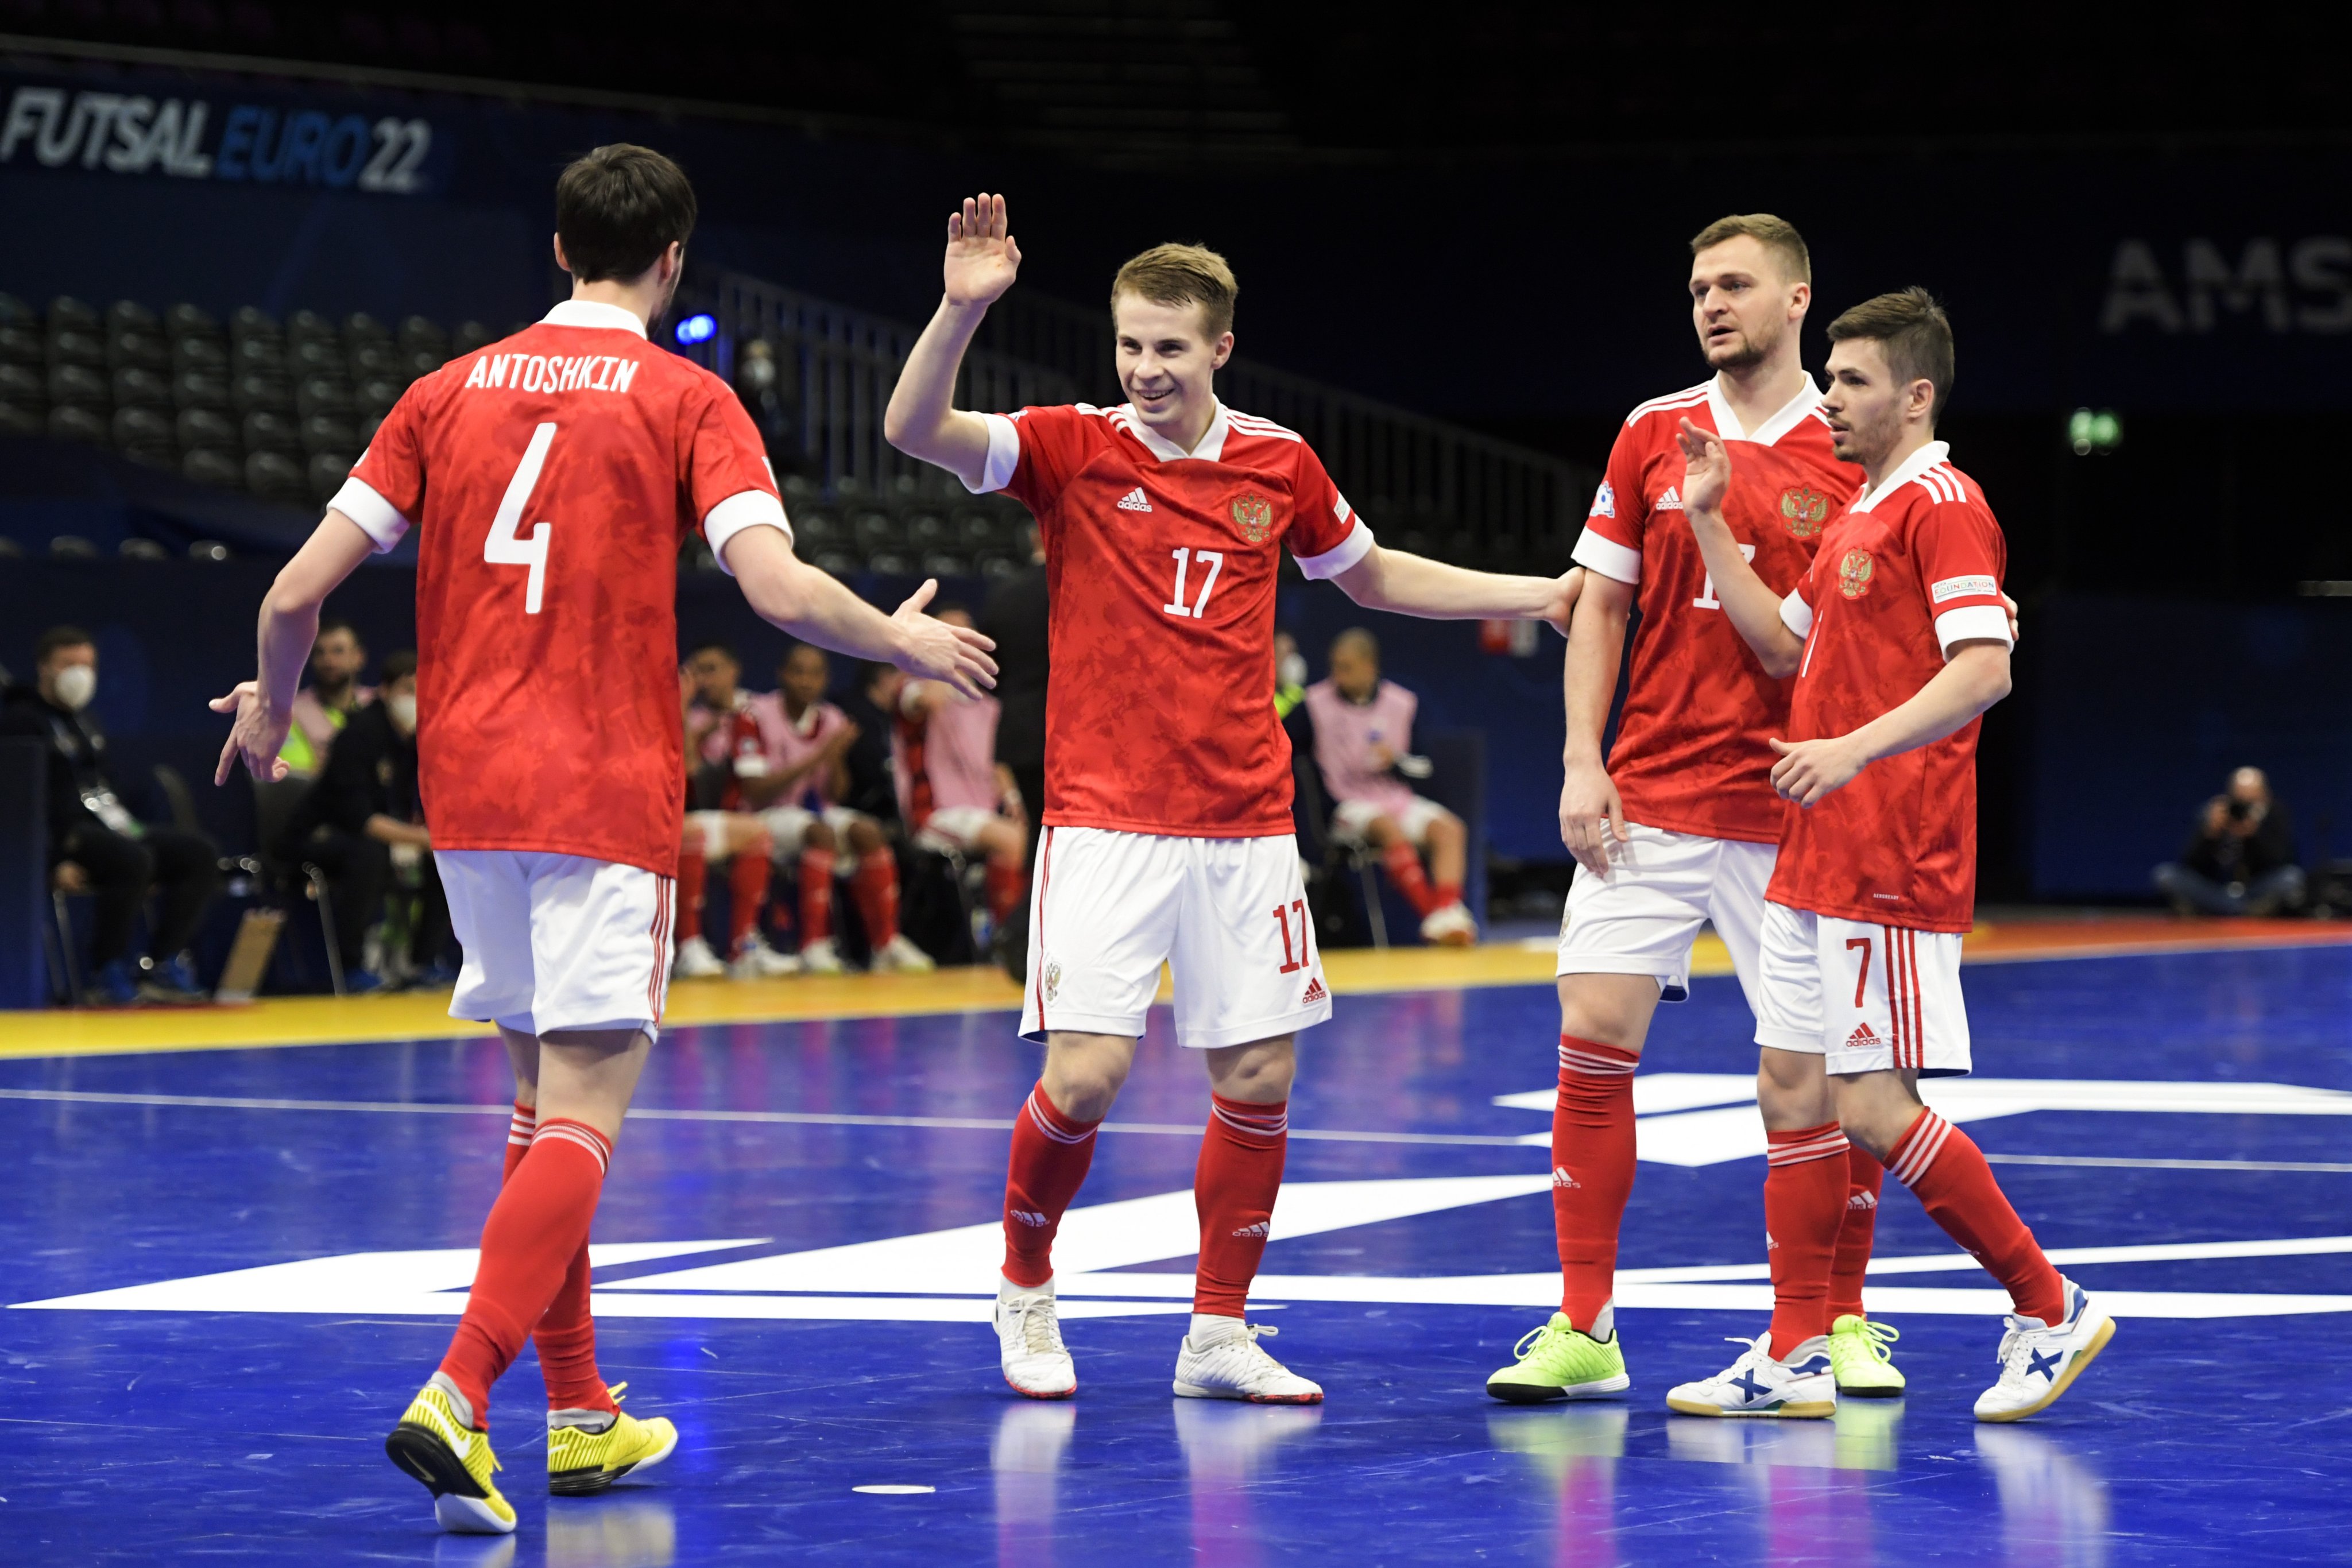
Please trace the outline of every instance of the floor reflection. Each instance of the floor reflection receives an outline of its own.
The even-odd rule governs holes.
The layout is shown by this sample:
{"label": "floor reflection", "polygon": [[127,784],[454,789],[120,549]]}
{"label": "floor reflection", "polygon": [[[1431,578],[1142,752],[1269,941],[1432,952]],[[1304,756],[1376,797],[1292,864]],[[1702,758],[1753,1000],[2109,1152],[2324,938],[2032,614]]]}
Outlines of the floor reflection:
{"label": "floor reflection", "polygon": [[1320,1406],[1259,1406],[1232,1402],[1179,1398],[1172,1401],[1175,1428],[1190,1479],[1192,1544],[1198,1559],[1227,1568],[1248,1568],[1265,1561],[1265,1532],[1255,1528],[1255,1488],[1278,1448],[1311,1434],[1323,1419]]}
{"label": "floor reflection", "polygon": [[1668,1452],[1679,1460],[1742,1466],[1748,1489],[1759,1504],[1763,1533],[1761,1560],[1773,1565],[1820,1562],[1824,1550],[1853,1568],[1865,1568],[1877,1561],[1868,1472],[1895,1470],[1902,1401],[1846,1399],[1832,1420],[1674,1419],[1667,1424]]}
{"label": "floor reflection", "polygon": [[672,1503],[663,1497],[609,1495],[600,1500],[551,1504],[546,1514],[546,1561],[550,1568],[667,1568],[677,1561],[677,1524]]}
{"label": "floor reflection", "polygon": [[1615,1568],[1620,1562],[1616,1516],[1617,1467],[1623,1455],[1630,1412],[1626,1406],[1596,1404],[1539,1409],[1490,1411],[1487,1416],[1488,1438],[1499,1449],[1521,1456],[1555,1501],[1557,1524],[1551,1562],[1559,1568]]}
{"label": "floor reflection", "polygon": [[2017,1425],[1979,1425],[1975,1430],[1977,1454],[1993,1471],[2001,1506],[2003,1535],[2011,1562],[2030,1561],[2045,1568],[2103,1568],[2108,1561],[2110,1499],[2106,1479],[2085,1458],[2069,1450],[2061,1440]]}
{"label": "floor reflection", "polygon": [[1001,1567],[1045,1568],[1055,1562],[1055,1531],[1059,1472],[1066,1460],[1077,1415],[1077,1406],[1069,1401],[1042,1402],[1020,1399],[1005,1406],[991,1441],[991,1464],[993,1473],[998,1558]]}

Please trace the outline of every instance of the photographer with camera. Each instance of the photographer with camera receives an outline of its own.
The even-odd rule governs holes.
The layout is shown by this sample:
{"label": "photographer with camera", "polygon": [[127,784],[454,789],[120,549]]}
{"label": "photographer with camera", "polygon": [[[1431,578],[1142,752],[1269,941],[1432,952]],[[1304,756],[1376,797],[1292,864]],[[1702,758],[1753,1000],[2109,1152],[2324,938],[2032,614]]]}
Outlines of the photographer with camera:
{"label": "photographer with camera", "polygon": [[2178,862],[2157,867],[2153,879],[2180,914],[2269,916],[2301,904],[2305,875],[2296,862],[2290,816],[2261,769],[2244,766],[2231,775],[2227,790],[2206,802],[2196,831]]}

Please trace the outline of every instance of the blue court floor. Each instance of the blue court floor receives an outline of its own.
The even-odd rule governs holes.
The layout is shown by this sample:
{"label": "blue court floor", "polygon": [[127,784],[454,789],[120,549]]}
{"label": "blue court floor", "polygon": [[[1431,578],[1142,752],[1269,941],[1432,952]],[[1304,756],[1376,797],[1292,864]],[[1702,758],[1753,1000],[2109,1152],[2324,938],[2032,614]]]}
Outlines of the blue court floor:
{"label": "blue court floor", "polygon": [[1481,1383],[1553,1299],[1546,1146],[1556,1009],[1546,986],[1348,998],[1306,1045],[1286,1186],[1257,1301],[1279,1355],[1328,1388],[1322,1408],[1255,1408],[1175,1400],[1168,1385],[1189,1290],[1192,1173],[1205,1090],[1158,1020],[1058,1259],[1081,1394],[1067,1405],[1027,1404],[1003,1386],[986,1325],[1007,1124],[1036,1067],[1006,1015],[675,1030],[664,1037],[616,1157],[596,1231],[603,1364],[640,1412],[670,1414],[685,1436],[671,1464],[599,1500],[550,1502],[541,1487],[540,1378],[527,1352],[491,1416],[521,1531],[499,1542],[437,1535],[422,1490],[384,1462],[380,1440],[446,1343],[500,1166],[509,1085],[494,1041],[359,1045],[0,1061],[0,1144],[9,1154],[0,1343],[0,1536],[11,1562],[411,1563],[446,1564],[1318,1563],[2153,1564],[2346,1562],[2352,1536],[2352,947],[1977,965],[1967,971],[1979,1076],[1930,1095],[1979,1140],[2045,1247],[2120,1320],[2111,1349],[2051,1414],[2022,1427],[1979,1427],[1969,1405],[1993,1375],[2000,1297],[1895,1186],[1883,1207],[1872,1309],[1900,1328],[1907,1399],[1847,1405],[1834,1422],[1737,1425],[1668,1416],[1666,1385],[1720,1367],[1764,1321],[1759,1155],[1747,1014],[1730,980],[1698,980],[1692,1003],[1663,1011],[1641,1086],[1643,1158],[1621,1256],[1621,1322],[1635,1385],[1622,1401],[1515,1410],[1487,1401]]}

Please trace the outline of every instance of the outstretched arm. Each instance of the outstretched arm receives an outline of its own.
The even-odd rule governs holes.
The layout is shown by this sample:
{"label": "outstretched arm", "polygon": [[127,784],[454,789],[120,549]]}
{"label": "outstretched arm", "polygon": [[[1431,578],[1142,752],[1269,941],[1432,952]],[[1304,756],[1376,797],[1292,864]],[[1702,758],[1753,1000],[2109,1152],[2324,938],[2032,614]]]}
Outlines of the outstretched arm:
{"label": "outstretched arm", "polygon": [[928,580],[892,615],[884,615],[824,571],[798,560],[782,529],[747,527],[725,544],[726,567],[734,574],[752,609],[766,621],[799,639],[855,657],[892,664],[914,675],[944,682],[972,696],[993,685],[997,667],[988,654],[995,644],[978,632],[948,623],[921,613],[938,589],[936,580]]}
{"label": "outstretched arm", "polygon": [[1790,743],[1774,737],[1769,743],[1782,755],[1772,769],[1772,780],[1780,795],[1807,808],[1845,785],[1871,762],[1911,751],[1958,731],[2007,695],[2011,690],[2010,647],[2002,642],[1985,640],[1954,644],[1944,668],[1907,701],[1845,736]]}
{"label": "outstretched arm", "polygon": [[1466,570],[1375,544],[1361,560],[1331,579],[1360,606],[1433,619],[1509,619],[1547,621],[1565,635],[1585,573],[1580,566],[1555,579],[1491,574]]}
{"label": "outstretched arm", "polygon": [[278,576],[261,608],[257,637],[257,676],[209,704],[214,712],[236,715],[232,731],[220,756],[214,782],[224,785],[240,758],[255,779],[272,780],[284,778],[289,770],[279,756],[291,724],[291,708],[302,670],[315,643],[322,603],[376,548],[374,540],[341,511],[330,508],[314,532]]}
{"label": "outstretched arm", "polygon": [[1751,648],[1768,674],[1777,678],[1795,673],[1804,643],[1780,619],[1781,596],[1766,585],[1740,549],[1720,511],[1732,471],[1728,449],[1719,435],[1684,418],[1676,437],[1686,461],[1682,493],[1686,517],[1713,582],[1715,594],[1743,640]]}
{"label": "outstretched arm", "polygon": [[954,388],[963,357],[989,305],[1009,289],[1017,273],[1021,253],[1009,233],[1004,196],[983,194],[968,200],[949,219],[943,299],[910,351],[886,411],[884,432],[891,445],[908,455],[952,471],[976,489],[983,478],[989,446],[988,426],[980,415],[952,407]]}

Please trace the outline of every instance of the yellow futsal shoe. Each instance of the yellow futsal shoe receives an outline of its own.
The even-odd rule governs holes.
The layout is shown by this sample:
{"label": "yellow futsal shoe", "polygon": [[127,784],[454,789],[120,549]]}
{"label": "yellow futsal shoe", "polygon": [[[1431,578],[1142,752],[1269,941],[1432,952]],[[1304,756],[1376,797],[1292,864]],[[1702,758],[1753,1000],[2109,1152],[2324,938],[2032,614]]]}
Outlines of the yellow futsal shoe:
{"label": "yellow futsal shoe", "polygon": [[1893,1364],[1888,1346],[1900,1338],[1898,1330],[1857,1314],[1842,1314],[1835,1319],[1826,1343],[1840,1396],[1862,1398],[1900,1398],[1907,1384],[1904,1374]]}
{"label": "yellow futsal shoe", "polygon": [[386,1453],[397,1466],[425,1485],[433,1496],[436,1516],[443,1530],[457,1533],[510,1534],[516,1528],[516,1512],[493,1485],[492,1475],[499,1469],[486,1432],[473,1428],[471,1406],[445,1375],[437,1373],[417,1395],[385,1443]]}
{"label": "yellow futsal shoe", "polygon": [[[622,1476],[649,1469],[672,1455],[678,1438],[673,1424],[664,1417],[640,1421],[625,1413],[582,1410],[550,1412],[548,1437],[549,1491],[557,1496],[586,1496],[603,1492]],[[626,1383],[611,1385],[609,1392],[617,1406],[626,1386]]]}

